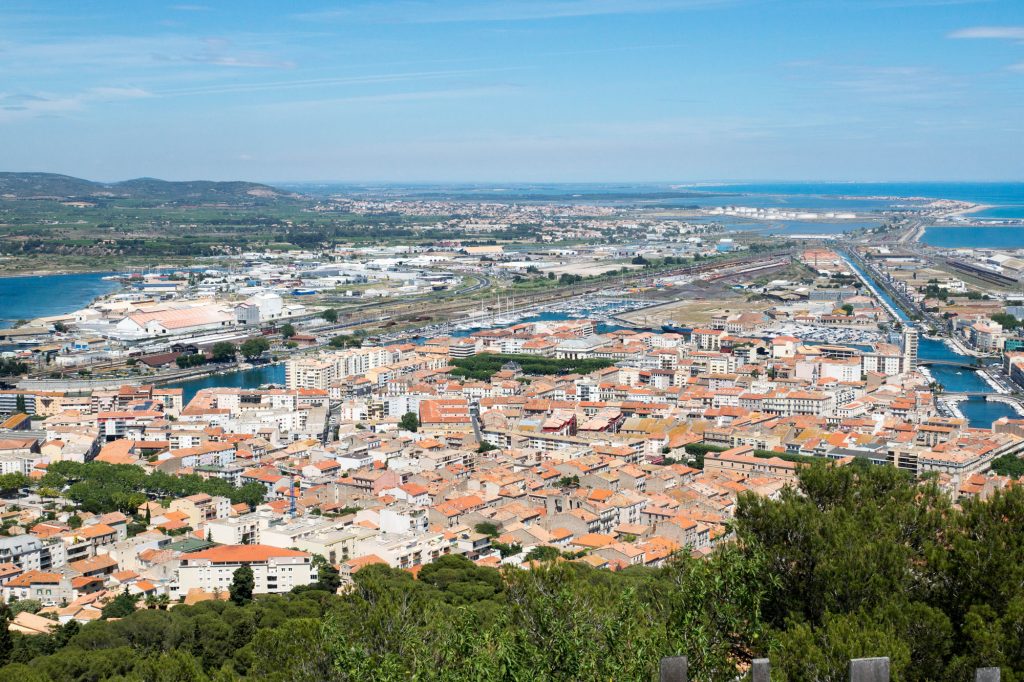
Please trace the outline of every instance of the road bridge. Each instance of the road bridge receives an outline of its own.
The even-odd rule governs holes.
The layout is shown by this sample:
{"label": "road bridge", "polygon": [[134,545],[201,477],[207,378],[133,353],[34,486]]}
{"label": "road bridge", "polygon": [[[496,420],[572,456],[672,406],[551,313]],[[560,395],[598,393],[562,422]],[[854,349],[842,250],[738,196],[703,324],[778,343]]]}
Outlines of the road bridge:
{"label": "road bridge", "polygon": [[980,366],[973,363],[953,360],[929,359],[921,359],[919,358],[917,362],[917,366],[942,366],[957,367],[967,369],[976,370],[984,368],[986,366]]}
{"label": "road bridge", "polygon": [[1015,405],[1020,408],[1024,409],[1024,397],[1001,393],[991,392],[942,392],[936,397],[941,398],[983,398],[987,401],[996,402],[1001,402]]}

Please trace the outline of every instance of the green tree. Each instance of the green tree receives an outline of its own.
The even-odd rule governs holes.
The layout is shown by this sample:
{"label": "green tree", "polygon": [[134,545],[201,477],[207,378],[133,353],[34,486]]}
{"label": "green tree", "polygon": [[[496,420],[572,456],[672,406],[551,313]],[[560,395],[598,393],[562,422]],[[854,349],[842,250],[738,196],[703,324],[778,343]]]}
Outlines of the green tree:
{"label": "green tree", "polygon": [[9,495],[23,488],[29,487],[33,481],[20,472],[12,472],[12,473],[0,475],[0,494]]}
{"label": "green tree", "polygon": [[232,602],[240,606],[246,604],[252,600],[255,585],[254,576],[251,568],[247,565],[243,565],[234,571],[232,582],[229,589],[230,597]]}
{"label": "green tree", "polygon": [[280,328],[280,332],[281,336],[285,339],[289,339],[297,334],[294,326],[290,323],[286,323]]}
{"label": "green tree", "polygon": [[247,340],[241,344],[240,351],[247,360],[252,361],[257,359],[270,348],[269,341],[263,337],[254,337]]}
{"label": "green tree", "polygon": [[118,618],[123,618],[135,611],[139,595],[133,595],[128,593],[127,588],[104,606],[101,613],[103,619]]}
{"label": "green tree", "polygon": [[1024,461],[1015,454],[1010,453],[996,458],[991,461],[991,470],[999,475],[1017,478],[1024,476]]}
{"label": "green tree", "polygon": [[362,346],[362,339],[354,335],[339,335],[334,337],[328,342],[331,347],[338,348],[358,348]]}
{"label": "green tree", "polygon": [[9,604],[10,613],[12,617],[15,616],[19,613],[26,612],[34,614],[38,613],[42,608],[42,604],[39,600],[33,599],[20,599]]}
{"label": "green tree", "polygon": [[498,526],[490,522],[482,522],[475,525],[474,530],[478,533],[492,537],[498,537],[500,534]]}
{"label": "green tree", "polygon": [[326,321],[333,324],[337,322],[338,318],[338,314],[337,310],[333,309],[326,309],[320,313],[320,317]]}
{"label": "green tree", "polygon": [[538,545],[530,550],[526,555],[525,559],[528,561],[551,561],[557,559],[562,555],[556,547],[544,545]]}
{"label": "green tree", "polygon": [[337,591],[341,584],[341,578],[338,569],[325,558],[321,555],[313,554],[312,563],[317,570],[318,580],[314,587],[333,593]]}
{"label": "green tree", "polygon": [[211,350],[211,354],[213,362],[226,362],[234,360],[237,350],[235,344],[227,341],[222,341],[214,344]]}
{"label": "green tree", "polygon": [[13,376],[26,374],[29,370],[28,364],[12,358],[0,358],[0,376]]}
{"label": "green tree", "polygon": [[406,412],[401,418],[399,422],[399,428],[406,431],[415,432],[419,429],[419,421],[417,415],[413,412]]}
{"label": "green tree", "polygon": [[16,399],[15,412],[23,414],[27,413],[26,400],[24,394],[20,393],[16,395]]}
{"label": "green tree", "polygon": [[207,359],[205,355],[201,353],[195,353],[193,354],[183,354],[178,356],[175,361],[179,368],[190,368],[200,366],[206,363]]}
{"label": "green tree", "polygon": [[9,625],[13,619],[13,615],[9,606],[4,602],[0,602],[0,667],[10,662],[14,649],[14,644],[12,635],[9,629]]}

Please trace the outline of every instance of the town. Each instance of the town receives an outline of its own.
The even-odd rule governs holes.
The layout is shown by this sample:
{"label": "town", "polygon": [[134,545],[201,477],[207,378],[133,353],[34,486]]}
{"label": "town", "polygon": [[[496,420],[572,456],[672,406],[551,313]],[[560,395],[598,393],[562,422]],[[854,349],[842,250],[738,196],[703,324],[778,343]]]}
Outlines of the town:
{"label": "town", "polygon": [[[0,588],[6,601],[23,604],[12,624],[24,633],[44,632],[52,623],[103,619],[113,605],[226,600],[240,569],[248,568],[257,594],[325,584],[344,592],[361,569],[377,563],[415,573],[446,556],[457,555],[483,566],[525,566],[556,557],[606,570],[663,566],[682,552],[701,557],[731,538],[736,502],[744,492],[774,500],[813,462],[844,468],[860,461],[930,479],[954,498],[983,498],[1016,482],[1024,442],[1017,389],[1024,366],[1023,344],[999,324],[1004,306],[950,275],[885,246],[784,244],[773,251],[685,230],[681,239],[636,246],[511,253],[498,246],[341,251],[275,261],[244,253],[242,268],[128,277],[124,288],[72,313],[32,321],[6,332],[21,345],[6,362],[23,364],[29,377],[0,392],[0,487],[3,491]],[[400,307],[369,318],[336,302],[343,298],[438,296],[446,289],[504,280],[504,303],[489,290],[460,296],[445,318],[382,327],[380,317],[401,317]],[[943,367],[984,377],[1006,413],[987,424],[973,423],[959,408],[972,392],[946,388],[935,378]],[[547,283],[571,267],[611,272],[606,291],[553,290],[560,301],[515,290],[514,278]],[[237,387],[173,385],[196,373],[233,372],[239,354],[243,369],[269,363],[283,371],[279,383]],[[930,317],[911,320],[889,291]],[[921,353],[927,342],[947,354],[937,358]]]}

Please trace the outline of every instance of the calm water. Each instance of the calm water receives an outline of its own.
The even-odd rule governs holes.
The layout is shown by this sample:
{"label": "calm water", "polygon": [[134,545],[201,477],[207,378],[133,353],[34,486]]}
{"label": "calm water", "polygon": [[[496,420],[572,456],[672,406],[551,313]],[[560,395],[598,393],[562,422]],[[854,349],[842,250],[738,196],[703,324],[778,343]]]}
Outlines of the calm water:
{"label": "calm water", "polygon": [[80,273],[73,274],[0,278],[0,328],[11,327],[17,321],[67,313],[83,308],[97,298],[120,288],[120,282],[101,279],[115,273]]}
{"label": "calm water", "polygon": [[1024,227],[958,227],[934,226],[926,228],[923,240],[925,244],[941,248],[978,248],[1011,249],[1024,248]]}
{"label": "calm water", "polygon": [[314,194],[333,194],[371,198],[399,198],[422,199],[447,198],[482,201],[509,201],[543,203],[597,203],[672,206],[703,206],[740,205],[767,207],[821,209],[832,208],[865,212],[920,204],[907,198],[946,198],[994,206],[995,217],[1007,217],[1006,211],[1024,212],[1024,183],[857,183],[765,182],[733,183],[620,183],[510,184],[506,185],[480,184],[433,185],[425,184],[387,185],[328,184],[301,184],[280,186]]}
{"label": "calm water", "polygon": [[875,228],[880,226],[882,222],[874,221],[862,221],[852,220],[831,222],[821,221],[775,220],[755,221],[733,220],[726,216],[724,220],[714,220],[710,222],[719,222],[724,225],[727,230],[744,231],[753,231],[783,236],[798,235],[838,234],[866,228]]}
{"label": "calm water", "polygon": [[916,197],[933,199],[942,198],[996,206],[1024,206],[1024,182],[976,183],[920,182],[916,183],[767,183],[704,185],[694,188],[709,191],[719,190],[727,192],[797,196],[804,195],[827,197]]}
{"label": "calm water", "polygon": [[183,389],[183,400],[185,405],[201,390],[206,388],[223,387],[254,389],[264,384],[285,384],[285,368],[283,364],[265,365],[250,369],[209,376],[167,385],[170,387]]}
{"label": "calm water", "polygon": [[1024,205],[1007,205],[1003,206],[996,206],[969,214],[979,218],[1001,219],[1024,219]]}
{"label": "calm water", "polygon": [[[994,421],[1004,416],[1019,418],[1018,412],[1010,405],[996,402],[990,402],[980,398],[972,398],[957,405],[971,427],[990,428]],[[940,366],[933,366],[928,369],[936,381],[943,385],[948,392],[992,392],[991,387],[974,371],[960,368]],[[974,359],[956,352],[942,341],[922,337],[919,341],[919,359],[964,361],[970,363]],[[902,321],[906,323],[910,319],[875,282],[876,287],[884,300],[894,307]],[[864,274],[860,268],[854,265],[854,269]]]}

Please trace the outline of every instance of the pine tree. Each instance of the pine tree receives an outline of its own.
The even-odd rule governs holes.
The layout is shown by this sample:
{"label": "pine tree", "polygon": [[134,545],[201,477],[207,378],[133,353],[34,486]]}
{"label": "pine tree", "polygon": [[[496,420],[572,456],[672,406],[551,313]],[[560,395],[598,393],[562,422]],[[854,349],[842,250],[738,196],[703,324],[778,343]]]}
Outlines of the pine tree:
{"label": "pine tree", "polygon": [[243,565],[234,571],[232,583],[230,587],[230,598],[236,604],[241,606],[252,600],[253,593],[255,585],[252,569],[247,565]]}
{"label": "pine tree", "polygon": [[12,616],[10,608],[6,603],[0,603],[0,666],[6,665],[10,660],[13,653],[14,645],[12,636],[9,629],[10,622],[12,621]]}

